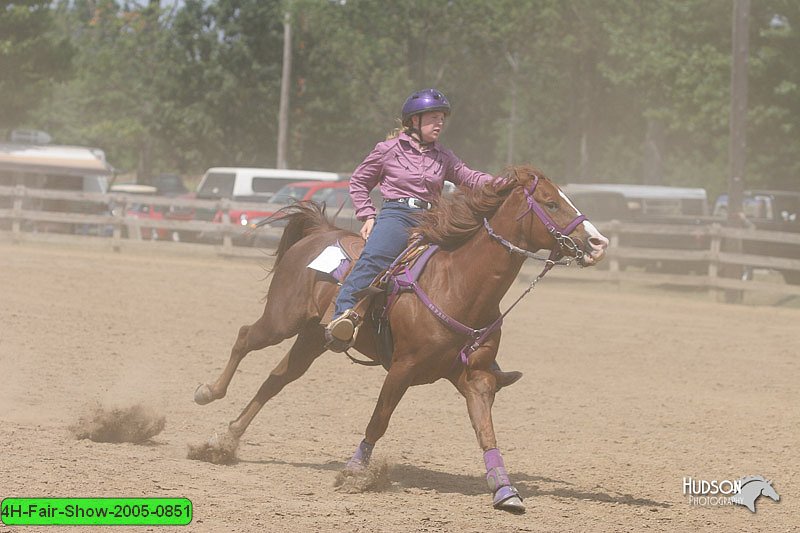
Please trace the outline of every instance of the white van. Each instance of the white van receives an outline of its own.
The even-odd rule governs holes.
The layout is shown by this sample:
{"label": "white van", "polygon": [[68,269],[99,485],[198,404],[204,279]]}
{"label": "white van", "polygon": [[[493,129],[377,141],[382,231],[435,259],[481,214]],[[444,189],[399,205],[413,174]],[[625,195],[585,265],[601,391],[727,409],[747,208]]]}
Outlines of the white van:
{"label": "white van", "polygon": [[89,192],[107,192],[109,179],[113,173],[113,168],[107,164],[102,150],[87,147],[2,143],[0,147],[0,185],[7,186],[22,185],[32,188],[67,190]]}
{"label": "white van", "polygon": [[[566,184],[562,189],[569,195],[576,195],[592,193],[613,193],[624,196],[632,217],[675,216],[705,216],[709,214],[707,194],[704,188],[695,188],[648,185],[618,184],[579,183],[577,184]],[[625,220],[620,217],[614,217],[620,220]],[[580,201],[575,202],[580,207]]]}
{"label": "white van", "polygon": [[[105,161],[105,155],[100,149],[76,146],[40,145],[12,143],[0,143],[0,186],[9,187],[21,185],[27,188],[94,193],[106,193],[115,170]],[[26,197],[23,202],[23,209],[94,214],[107,213],[108,207],[96,202],[51,198],[46,199]],[[73,224],[40,222],[35,224],[38,231],[73,231]],[[13,205],[13,196],[3,195],[0,199],[0,209],[9,208]],[[1,222],[0,229],[11,221]]]}
{"label": "white van", "polygon": [[268,202],[272,195],[288,183],[302,181],[340,181],[348,179],[347,175],[330,172],[299,170],[256,168],[228,167],[214,167],[207,170],[198,187],[196,195],[198,199],[213,199],[226,198],[237,201],[261,201]]}

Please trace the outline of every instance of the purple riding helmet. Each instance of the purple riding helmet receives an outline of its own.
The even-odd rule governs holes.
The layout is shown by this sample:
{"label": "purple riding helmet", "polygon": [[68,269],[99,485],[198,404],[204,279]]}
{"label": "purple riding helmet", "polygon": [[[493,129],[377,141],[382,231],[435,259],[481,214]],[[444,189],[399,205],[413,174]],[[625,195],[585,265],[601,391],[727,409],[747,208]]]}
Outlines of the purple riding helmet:
{"label": "purple riding helmet", "polygon": [[450,114],[451,107],[449,102],[443,93],[433,88],[416,91],[407,98],[402,108],[402,121],[404,124],[414,115],[425,112],[437,111],[441,111],[448,115]]}

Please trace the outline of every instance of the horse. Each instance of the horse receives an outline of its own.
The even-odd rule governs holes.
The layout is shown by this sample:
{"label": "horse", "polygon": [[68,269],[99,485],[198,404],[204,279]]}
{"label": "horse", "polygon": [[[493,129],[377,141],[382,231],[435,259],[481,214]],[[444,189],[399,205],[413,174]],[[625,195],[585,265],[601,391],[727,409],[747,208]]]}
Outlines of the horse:
{"label": "horse", "polygon": [[[537,168],[518,165],[483,187],[456,192],[423,215],[415,235],[441,248],[429,260],[416,285],[435,303],[436,314],[412,292],[400,293],[387,315],[395,343],[391,361],[363,440],[345,467],[345,472],[358,472],[368,466],[373,447],[386,431],[393,412],[409,387],[448,379],[466,399],[468,414],[484,456],[487,480],[495,508],[517,513],[526,511],[520,495],[511,483],[497,445],[491,412],[496,390],[496,377],[490,368],[495,361],[501,337],[501,299],[512,286],[525,260],[543,249],[551,252],[541,276],[559,259],[574,259],[582,266],[592,266],[603,258],[609,242],[577,209],[565,194]],[[269,375],[250,402],[227,429],[237,441],[266,402],[307,371],[315,359],[326,352],[323,319],[338,291],[337,281],[306,266],[326,248],[344,240],[361,237],[333,226],[316,204],[299,203],[284,209],[287,223],[277,248],[264,313],[252,324],[241,327],[225,368],[213,384],[200,384],[195,392],[195,402],[201,405],[223,398],[239,363],[249,352],[271,346],[296,335],[294,344]],[[367,318],[357,332],[353,349],[377,362],[375,325]],[[451,327],[441,314],[473,331],[485,333],[479,338],[466,339],[469,350],[464,350],[465,332]]]}
{"label": "horse", "polygon": [[731,502],[735,504],[746,506],[751,512],[755,513],[755,501],[762,495],[766,496],[775,501],[779,501],[780,497],[772,485],[771,481],[767,480],[761,476],[748,476],[739,480],[741,488],[738,494],[731,497]]}

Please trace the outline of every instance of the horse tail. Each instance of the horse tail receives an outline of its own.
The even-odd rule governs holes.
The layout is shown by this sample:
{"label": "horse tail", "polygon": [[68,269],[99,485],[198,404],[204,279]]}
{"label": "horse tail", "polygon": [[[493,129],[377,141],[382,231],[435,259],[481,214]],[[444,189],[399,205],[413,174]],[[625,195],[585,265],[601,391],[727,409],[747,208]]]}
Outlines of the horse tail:
{"label": "horse tail", "polygon": [[287,222],[278,246],[274,254],[276,256],[272,271],[276,268],[288,249],[305,237],[313,233],[335,230],[335,226],[328,221],[325,212],[325,204],[321,206],[311,201],[300,201],[279,210],[269,217],[259,222],[257,226],[263,226],[279,220]]}

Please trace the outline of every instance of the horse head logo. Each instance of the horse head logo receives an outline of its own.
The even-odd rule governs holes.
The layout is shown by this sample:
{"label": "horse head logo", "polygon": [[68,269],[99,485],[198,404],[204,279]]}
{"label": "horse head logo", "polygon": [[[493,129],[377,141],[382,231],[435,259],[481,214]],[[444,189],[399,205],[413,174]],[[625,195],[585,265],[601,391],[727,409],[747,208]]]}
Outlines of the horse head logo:
{"label": "horse head logo", "polygon": [[772,485],[771,481],[765,479],[761,476],[748,476],[740,479],[741,489],[739,493],[731,497],[731,502],[740,505],[746,506],[751,512],[755,512],[755,502],[759,496],[763,495],[768,497],[775,501],[779,501],[780,497]]}

